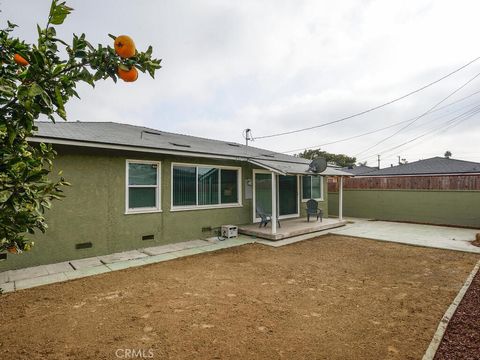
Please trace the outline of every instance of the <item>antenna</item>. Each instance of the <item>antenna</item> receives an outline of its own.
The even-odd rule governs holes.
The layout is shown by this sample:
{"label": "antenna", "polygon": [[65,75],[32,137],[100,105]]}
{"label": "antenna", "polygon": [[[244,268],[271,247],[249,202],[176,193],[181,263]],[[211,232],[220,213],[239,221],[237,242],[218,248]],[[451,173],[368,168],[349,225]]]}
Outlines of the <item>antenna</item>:
{"label": "antenna", "polygon": [[243,134],[242,134],[246,141],[246,146],[248,146],[248,142],[250,141],[254,141],[254,139],[251,133],[251,129],[249,128],[248,128],[243,131]]}

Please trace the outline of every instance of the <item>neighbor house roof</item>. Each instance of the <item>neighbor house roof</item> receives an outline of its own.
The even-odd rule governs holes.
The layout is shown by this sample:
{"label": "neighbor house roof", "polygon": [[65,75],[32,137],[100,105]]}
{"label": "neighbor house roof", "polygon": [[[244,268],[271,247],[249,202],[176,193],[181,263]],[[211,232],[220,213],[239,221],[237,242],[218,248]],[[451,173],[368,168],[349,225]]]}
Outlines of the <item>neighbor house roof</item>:
{"label": "neighbor house roof", "polygon": [[[29,140],[35,142],[43,142],[55,144],[136,151],[170,154],[199,157],[208,157],[246,161],[281,174],[293,173],[300,174],[308,173],[309,160],[233,142],[215,140],[157,130],[145,127],[109,122],[37,122],[38,132]],[[321,175],[349,175],[349,174],[336,169],[327,168]]]}
{"label": "neighbor house roof", "polygon": [[421,160],[401,165],[381,169],[361,175],[362,176],[398,176],[431,175],[465,174],[470,173],[480,173],[480,163],[454,159],[451,159],[443,157],[434,157],[427,159]]}
{"label": "neighbor house roof", "polygon": [[361,175],[372,172],[378,170],[378,168],[376,167],[372,167],[364,165],[353,165],[355,166],[347,167],[342,167],[341,170],[349,173],[353,175]]}

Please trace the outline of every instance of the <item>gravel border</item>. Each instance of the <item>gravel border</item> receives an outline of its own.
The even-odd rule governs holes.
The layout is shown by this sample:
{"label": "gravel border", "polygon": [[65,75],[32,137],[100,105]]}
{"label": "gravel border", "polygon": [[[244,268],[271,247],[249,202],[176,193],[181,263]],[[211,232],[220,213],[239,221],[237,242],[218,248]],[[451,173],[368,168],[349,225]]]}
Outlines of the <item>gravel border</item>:
{"label": "gravel border", "polygon": [[453,316],[456,310],[463,298],[465,294],[470,286],[480,267],[480,261],[478,261],[474,268],[469,275],[466,280],[463,286],[457,295],[454,300],[445,313],[439,324],[431,342],[424,355],[422,360],[433,360],[447,328],[448,324]]}

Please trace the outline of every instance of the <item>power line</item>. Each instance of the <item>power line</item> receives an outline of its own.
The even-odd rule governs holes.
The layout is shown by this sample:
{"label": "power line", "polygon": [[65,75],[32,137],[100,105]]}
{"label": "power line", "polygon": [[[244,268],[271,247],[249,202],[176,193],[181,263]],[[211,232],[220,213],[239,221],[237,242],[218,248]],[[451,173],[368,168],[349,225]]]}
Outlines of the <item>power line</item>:
{"label": "power line", "polygon": [[440,134],[454,127],[480,113],[480,109],[476,109],[478,110],[474,113],[468,116],[451,123],[441,128],[433,130],[429,132],[423,134],[415,138],[403,143],[391,148],[386,151],[389,151],[394,150],[398,148],[413,142],[417,140],[426,136],[431,135],[435,133]]}
{"label": "power line", "polygon": [[[480,113],[480,105],[474,108],[447,121],[439,129],[438,127],[430,130],[414,138],[393,147],[389,148],[386,150],[382,151],[382,154],[399,148],[405,145],[413,142],[417,140],[426,136],[431,135],[437,132],[441,133],[459,124],[464,121],[469,119],[474,116]],[[392,154],[387,154],[390,155]]]}
{"label": "power line", "polygon": [[352,118],[357,117],[376,110],[384,107],[399,101],[405,98],[421,91],[441,81],[462,70],[473,63],[480,59],[480,57],[477,57],[469,62],[444,76],[430,83],[419,88],[404,95],[399,97],[377,106],[368,109],[340,119],[313,126],[295,130],[278,133],[256,137],[257,140],[260,139],[270,138],[280,136],[287,135],[314,129],[337,123],[348,120]]}
{"label": "power line", "polygon": [[[325,143],[306,147],[299,148],[281,152],[284,153],[290,153],[305,150],[316,148],[322,148],[320,147],[338,143],[354,139],[365,136],[385,130],[413,120],[416,118],[411,118],[409,119],[400,121],[384,127],[345,138]],[[432,113],[440,111],[444,109],[467,99],[479,93],[480,93],[480,90],[467,96],[436,109],[431,112]],[[457,110],[461,110],[466,107],[471,106],[471,104],[468,105]],[[433,120],[441,119],[444,115],[434,119]]]}
{"label": "power line", "polygon": [[479,76],[480,76],[480,72],[475,75],[466,82],[452,92],[446,97],[439,102],[434,105],[428,110],[417,117],[409,123],[403,127],[392,134],[383,139],[371,146],[361,151],[355,155],[355,157],[366,152],[393,137],[410,126],[417,121],[433,111],[435,108],[452,96],[462,89]]}
{"label": "power line", "polygon": [[[446,130],[451,127],[455,126],[464,121],[469,119],[474,116],[480,113],[480,105],[476,105],[475,107],[455,117],[444,122],[441,127],[436,127],[414,138],[397,145],[389,148],[385,150],[378,152],[382,155],[391,151],[399,148],[405,145],[415,141],[428,135],[430,135],[436,132],[441,132]],[[362,158],[364,160],[378,156],[373,154]],[[389,153],[387,156],[391,156]]]}

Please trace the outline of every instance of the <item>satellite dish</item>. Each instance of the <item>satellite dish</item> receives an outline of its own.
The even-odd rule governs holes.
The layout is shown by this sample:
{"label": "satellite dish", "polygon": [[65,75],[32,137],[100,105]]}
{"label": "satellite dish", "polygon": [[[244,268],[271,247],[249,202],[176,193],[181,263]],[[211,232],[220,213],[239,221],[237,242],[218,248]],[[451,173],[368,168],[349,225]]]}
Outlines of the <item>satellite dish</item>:
{"label": "satellite dish", "polygon": [[313,159],[309,166],[309,171],[316,173],[320,173],[324,171],[327,167],[327,161],[324,159],[326,158],[318,157],[314,159]]}

